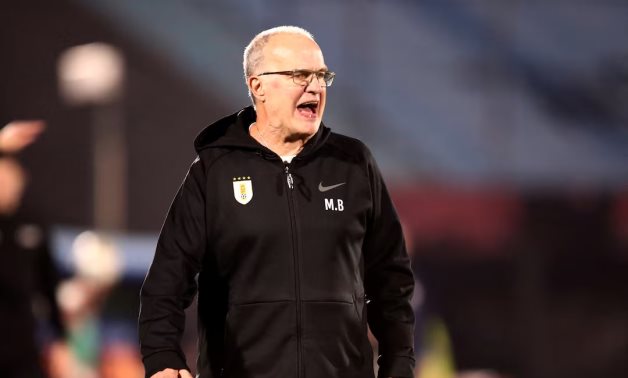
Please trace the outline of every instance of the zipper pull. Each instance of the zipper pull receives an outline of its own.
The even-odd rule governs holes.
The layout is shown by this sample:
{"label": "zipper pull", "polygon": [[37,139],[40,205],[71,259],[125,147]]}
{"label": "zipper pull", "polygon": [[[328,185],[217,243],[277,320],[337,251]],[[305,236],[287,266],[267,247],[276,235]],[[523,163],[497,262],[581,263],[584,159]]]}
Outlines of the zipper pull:
{"label": "zipper pull", "polygon": [[289,171],[289,166],[287,165],[285,165],[285,172],[287,176],[287,183],[289,188],[292,189],[293,189],[293,182],[294,184],[293,178],[290,172]]}

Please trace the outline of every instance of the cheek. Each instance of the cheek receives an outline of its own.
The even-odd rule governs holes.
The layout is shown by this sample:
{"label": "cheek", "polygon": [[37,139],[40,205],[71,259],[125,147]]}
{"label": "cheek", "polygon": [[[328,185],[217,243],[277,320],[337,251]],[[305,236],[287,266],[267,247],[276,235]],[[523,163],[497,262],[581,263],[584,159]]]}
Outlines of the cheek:
{"label": "cheek", "polygon": [[271,91],[275,93],[279,91],[281,87],[280,84],[275,81],[271,81],[269,84],[269,87]]}
{"label": "cheek", "polygon": [[299,99],[302,95],[303,92],[301,88],[295,87],[287,87],[283,85],[275,83],[269,83],[268,89],[268,95],[266,105],[271,112],[276,115],[282,114],[285,116],[291,116],[294,112]]}

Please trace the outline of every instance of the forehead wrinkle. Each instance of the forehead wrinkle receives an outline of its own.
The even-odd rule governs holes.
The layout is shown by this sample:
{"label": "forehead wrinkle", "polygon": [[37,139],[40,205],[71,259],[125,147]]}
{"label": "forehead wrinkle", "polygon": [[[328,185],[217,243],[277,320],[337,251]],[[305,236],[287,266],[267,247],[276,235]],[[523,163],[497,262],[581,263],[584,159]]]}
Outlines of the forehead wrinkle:
{"label": "forehead wrinkle", "polygon": [[298,70],[323,71],[327,71],[328,67],[324,63],[321,65],[313,65],[306,63],[304,63],[302,59],[292,59],[288,56],[284,55],[274,55],[266,58],[264,66],[269,65],[275,67],[271,69],[284,70]]}

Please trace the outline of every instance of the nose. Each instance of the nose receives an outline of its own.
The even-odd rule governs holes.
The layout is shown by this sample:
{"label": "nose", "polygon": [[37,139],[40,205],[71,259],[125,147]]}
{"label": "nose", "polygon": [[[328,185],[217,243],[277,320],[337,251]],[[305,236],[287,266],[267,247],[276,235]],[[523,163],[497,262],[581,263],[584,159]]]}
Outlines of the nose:
{"label": "nose", "polygon": [[316,74],[312,74],[305,88],[305,91],[311,93],[319,93],[325,90],[327,88],[326,87],[322,78],[319,79]]}

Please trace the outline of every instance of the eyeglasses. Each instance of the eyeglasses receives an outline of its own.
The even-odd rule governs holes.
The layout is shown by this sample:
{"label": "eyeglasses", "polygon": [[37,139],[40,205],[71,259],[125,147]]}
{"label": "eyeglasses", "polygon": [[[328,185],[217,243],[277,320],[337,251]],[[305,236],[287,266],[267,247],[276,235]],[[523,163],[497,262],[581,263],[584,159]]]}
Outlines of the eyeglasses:
{"label": "eyeglasses", "polygon": [[266,72],[258,74],[257,76],[270,75],[276,74],[281,75],[291,76],[294,83],[301,86],[305,86],[310,84],[315,76],[319,83],[324,83],[324,86],[327,87],[331,86],[335,77],[335,73],[333,72],[323,70],[319,71],[315,71],[303,69],[294,69],[296,70],[286,71]]}

